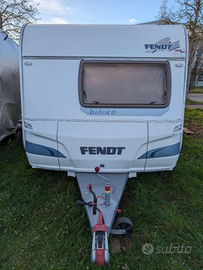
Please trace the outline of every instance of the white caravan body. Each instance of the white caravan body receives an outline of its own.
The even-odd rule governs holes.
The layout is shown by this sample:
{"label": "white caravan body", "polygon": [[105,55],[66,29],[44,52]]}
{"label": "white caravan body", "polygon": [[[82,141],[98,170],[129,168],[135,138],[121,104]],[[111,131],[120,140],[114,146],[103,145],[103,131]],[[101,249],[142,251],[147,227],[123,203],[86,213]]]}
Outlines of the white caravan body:
{"label": "white caravan body", "polygon": [[95,167],[100,167],[100,172],[107,173],[127,173],[132,176],[139,172],[160,171],[173,169],[177,162],[182,144],[183,123],[186,91],[188,39],[185,27],[180,25],[168,25],[161,26],[155,25],[113,26],[103,25],[28,25],[21,30],[21,86],[23,137],[24,145],[29,162],[34,168],[38,168],[67,171],[72,175],[77,172],[95,172]]}
{"label": "white caravan body", "polygon": [[17,44],[11,39],[8,36],[4,31],[0,29],[0,141],[6,137],[12,134],[16,131],[18,122],[20,115],[20,93],[19,72],[19,48]]}

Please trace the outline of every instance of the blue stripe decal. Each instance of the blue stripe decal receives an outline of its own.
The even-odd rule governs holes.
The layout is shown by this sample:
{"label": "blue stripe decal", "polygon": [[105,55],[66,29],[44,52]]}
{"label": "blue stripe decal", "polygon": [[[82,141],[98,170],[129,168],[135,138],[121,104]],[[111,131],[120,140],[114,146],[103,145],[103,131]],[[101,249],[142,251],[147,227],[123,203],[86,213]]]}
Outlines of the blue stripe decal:
{"label": "blue stripe decal", "polygon": [[102,117],[129,116],[161,116],[168,112],[170,107],[170,105],[165,108],[109,108],[103,109],[105,108],[88,108],[81,106],[80,105],[80,110],[87,115],[89,115],[93,117]]}
{"label": "blue stripe decal", "polygon": [[180,141],[179,143],[172,145],[155,149],[149,151],[144,154],[137,159],[149,159],[154,158],[167,157],[177,155],[180,153]]}
{"label": "blue stripe decal", "polygon": [[55,149],[51,148],[46,146],[40,145],[26,141],[26,152],[37,155],[49,156],[54,157],[66,158],[63,154]]}

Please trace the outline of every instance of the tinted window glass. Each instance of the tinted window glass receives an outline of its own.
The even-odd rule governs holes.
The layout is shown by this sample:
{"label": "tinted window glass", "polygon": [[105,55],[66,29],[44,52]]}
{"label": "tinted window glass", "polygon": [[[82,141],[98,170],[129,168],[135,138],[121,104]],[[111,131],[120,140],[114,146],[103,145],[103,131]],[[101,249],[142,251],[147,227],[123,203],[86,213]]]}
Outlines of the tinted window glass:
{"label": "tinted window glass", "polygon": [[85,106],[115,106],[129,106],[136,107],[136,105],[144,107],[145,105],[150,106],[166,106],[169,100],[169,65],[167,62],[151,63],[129,63],[87,62],[83,62],[82,66],[81,87],[81,94],[82,104]]}

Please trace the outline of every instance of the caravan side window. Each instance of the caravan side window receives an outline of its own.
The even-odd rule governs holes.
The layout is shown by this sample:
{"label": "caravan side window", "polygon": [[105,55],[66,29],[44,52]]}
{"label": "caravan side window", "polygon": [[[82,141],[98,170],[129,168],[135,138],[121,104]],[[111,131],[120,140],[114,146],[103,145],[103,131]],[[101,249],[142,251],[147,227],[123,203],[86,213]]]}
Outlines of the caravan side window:
{"label": "caravan side window", "polygon": [[169,62],[123,62],[113,61],[115,62],[107,61],[82,61],[80,66],[79,87],[79,95],[81,104],[86,107],[138,107],[149,108],[160,107],[162,108],[168,106],[170,99],[170,81],[171,83],[170,68]]}

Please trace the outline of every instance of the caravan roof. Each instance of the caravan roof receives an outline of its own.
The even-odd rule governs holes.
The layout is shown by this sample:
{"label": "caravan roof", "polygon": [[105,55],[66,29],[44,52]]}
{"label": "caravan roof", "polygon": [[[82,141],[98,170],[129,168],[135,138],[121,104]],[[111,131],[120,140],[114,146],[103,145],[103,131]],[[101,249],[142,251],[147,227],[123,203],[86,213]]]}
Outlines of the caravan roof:
{"label": "caravan roof", "polygon": [[[174,58],[174,50],[180,48],[186,51],[187,41],[187,34],[184,26],[180,25],[137,25],[129,26],[125,25],[121,26],[117,25],[71,25],[27,25],[24,30],[22,36],[22,56],[45,57],[55,56],[58,57],[76,57],[80,58],[89,57],[138,57],[155,57]],[[182,54],[181,57],[186,58]]]}

